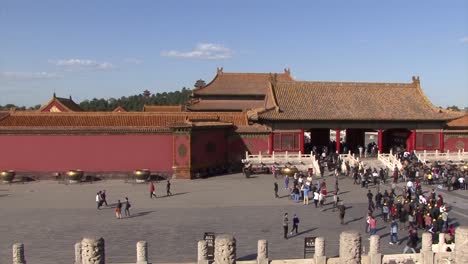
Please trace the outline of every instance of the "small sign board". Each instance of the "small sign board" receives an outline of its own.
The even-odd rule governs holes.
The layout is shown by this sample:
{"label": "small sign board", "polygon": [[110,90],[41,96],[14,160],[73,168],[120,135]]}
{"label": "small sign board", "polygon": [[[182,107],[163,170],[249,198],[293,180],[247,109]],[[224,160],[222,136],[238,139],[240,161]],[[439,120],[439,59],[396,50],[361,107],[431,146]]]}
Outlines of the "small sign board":
{"label": "small sign board", "polygon": [[204,240],[207,241],[207,245],[208,257],[209,260],[213,260],[214,258],[214,252],[215,234],[212,232],[205,232],[204,235]]}
{"label": "small sign board", "polygon": [[308,254],[312,254],[312,256],[315,252],[315,241],[316,237],[305,237],[304,240],[304,259],[306,258]]}

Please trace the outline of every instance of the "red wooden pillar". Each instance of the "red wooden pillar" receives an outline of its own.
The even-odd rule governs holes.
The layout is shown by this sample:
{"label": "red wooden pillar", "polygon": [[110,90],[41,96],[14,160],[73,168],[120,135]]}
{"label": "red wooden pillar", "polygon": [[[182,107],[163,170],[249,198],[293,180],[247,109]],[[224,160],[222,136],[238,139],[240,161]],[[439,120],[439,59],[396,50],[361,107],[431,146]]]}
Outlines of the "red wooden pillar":
{"label": "red wooden pillar", "polygon": [[383,153],[383,131],[382,129],[378,129],[378,151],[380,151],[380,153]]}
{"label": "red wooden pillar", "polygon": [[340,139],[341,141],[340,134],[340,129],[335,129],[336,133],[336,151],[339,153],[341,153],[341,148]]}
{"label": "red wooden pillar", "polygon": [[274,135],[275,134],[271,133],[269,135],[269,146],[268,144],[269,149],[268,150],[269,154],[272,154],[273,153],[274,139]]}
{"label": "red wooden pillar", "polygon": [[299,148],[301,153],[304,154],[304,129],[302,129],[300,130],[299,139]]}
{"label": "red wooden pillar", "polygon": [[413,129],[412,132],[411,136],[412,148],[410,151],[412,151],[416,150],[416,129]]}
{"label": "red wooden pillar", "polygon": [[444,152],[444,132],[442,131],[440,131],[439,136],[439,143],[440,151],[443,152]]}

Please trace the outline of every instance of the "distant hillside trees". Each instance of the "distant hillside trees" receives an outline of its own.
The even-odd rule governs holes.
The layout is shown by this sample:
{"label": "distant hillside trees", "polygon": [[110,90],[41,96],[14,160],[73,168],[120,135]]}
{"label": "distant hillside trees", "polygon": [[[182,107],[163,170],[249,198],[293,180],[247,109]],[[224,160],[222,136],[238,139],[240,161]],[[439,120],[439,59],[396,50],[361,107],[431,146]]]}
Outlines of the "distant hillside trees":
{"label": "distant hillside trees", "polygon": [[79,104],[81,108],[86,111],[111,111],[119,106],[123,107],[129,111],[142,111],[144,105],[184,105],[188,100],[192,92],[190,89],[183,87],[180,91],[168,92],[159,93],[153,94],[146,90],[141,94],[129,96],[128,97],[124,96],[119,98],[99,99],[95,98],[91,100],[84,100]]}

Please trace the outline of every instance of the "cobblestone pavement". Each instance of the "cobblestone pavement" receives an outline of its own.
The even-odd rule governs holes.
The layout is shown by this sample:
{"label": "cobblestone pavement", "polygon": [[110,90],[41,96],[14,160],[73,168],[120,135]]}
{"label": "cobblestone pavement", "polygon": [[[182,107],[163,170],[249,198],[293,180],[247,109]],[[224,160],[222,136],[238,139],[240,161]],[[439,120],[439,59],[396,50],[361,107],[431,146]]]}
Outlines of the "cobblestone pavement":
{"label": "cobblestone pavement", "polygon": [[[24,242],[28,262],[37,264],[72,263],[74,256],[74,243],[88,235],[105,237],[106,243],[106,258],[108,262],[130,262],[136,260],[136,241],[145,240],[149,242],[149,257],[151,262],[188,262],[196,260],[197,240],[202,239],[204,232],[231,233],[236,237],[238,246],[237,255],[239,259],[255,259],[257,239],[267,239],[269,243],[270,258],[274,259],[295,258],[303,258],[304,236],[324,236],[326,240],[326,254],[332,256],[338,254],[339,233],[345,230],[356,229],[362,232],[364,246],[368,249],[368,235],[364,233],[365,217],[367,209],[365,193],[368,191],[352,184],[350,179],[340,180],[341,197],[345,200],[348,209],[345,217],[346,225],[340,225],[337,213],[331,210],[331,204],[326,206],[324,211],[314,208],[313,204],[306,206],[290,201],[282,187],[282,180],[278,180],[281,199],[275,199],[273,193],[273,177],[269,175],[258,175],[253,178],[247,179],[239,174],[234,174],[206,179],[189,181],[177,180],[172,181],[172,190],[175,196],[165,197],[165,183],[156,184],[158,198],[150,199],[147,185],[129,184],[122,181],[105,181],[93,184],[65,185],[50,181],[44,181],[25,184],[0,185],[0,263],[8,263],[11,259],[11,245],[16,242]],[[119,220],[115,219],[113,209],[107,208],[96,210],[95,197],[97,190],[107,190],[108,200],[113,203],[128,196],[132,204],[132,217]],[[282,238],[282,217],[285,212],[298,215],[301,220],[298,234],[287,240]],[[382,252],[387,253],[401,253],[405,242],[398,246],[389,246],[388,226],[378,219],[378,234],[382,236]],[[460,224],[468,225],[468,219],[460,214],[451,214],[452,220]],[[329,189],[332,188],[333,177],[328,177]],[[406,238],[406,230],[399,233],[400,238]]]}

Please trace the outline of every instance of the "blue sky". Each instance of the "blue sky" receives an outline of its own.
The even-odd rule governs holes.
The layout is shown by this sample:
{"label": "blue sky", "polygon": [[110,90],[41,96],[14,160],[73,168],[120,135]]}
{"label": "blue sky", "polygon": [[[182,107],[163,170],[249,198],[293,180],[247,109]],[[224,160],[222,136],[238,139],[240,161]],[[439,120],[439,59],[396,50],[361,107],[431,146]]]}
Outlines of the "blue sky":
{"label": "blue sky", "polygon": [[54,92],[63,97],[73,96],[76,101],[87,99],[117,97],[140,93],[145,89],[155,92],[171,91],[192,86],[199,77],[208,82],[214,77],[217,67],[223,67],[225,72],[280,72],[289,67],[295,78],[302,80],[393,82],[411,82],[411,75],[419,75],[424,91],[433,103],[444,107],[448,105],[468,106],[468,0],[444,1],[409,1],[405,0],[385,1],[250,1],[172,1],[126,1],[0,0],[0,104],[12,103],[29,106],[46,102]]}

